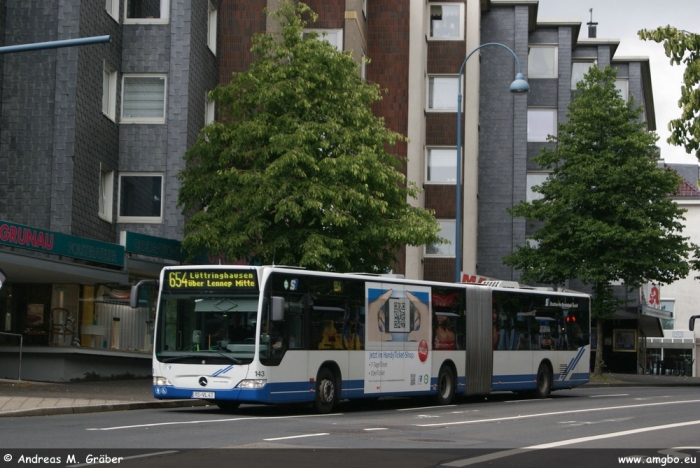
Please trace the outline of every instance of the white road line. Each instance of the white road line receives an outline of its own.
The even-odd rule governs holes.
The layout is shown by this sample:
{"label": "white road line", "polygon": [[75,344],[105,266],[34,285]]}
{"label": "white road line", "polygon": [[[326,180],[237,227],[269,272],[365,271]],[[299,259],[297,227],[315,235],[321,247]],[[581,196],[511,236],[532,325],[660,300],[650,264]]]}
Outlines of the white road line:
{"label": "white road line", "polygon": [[485,455],[462,460],[457,460],[443,464],[440,466],[459,467],[463,467],[496,459],[508,457],[529,451],[546,449],[566,446],[580,443],[630,435],[639,433],[655,431],[700,424],[700,420],[641,428],[598,435],[578,438],[514,449],[496,452]]}
{"label": "white road line", "polygon": [[449,426],[456,425],[473,424],[514,420],[551,416],[570,414],[606,411],[620,409],[638,408],[645,407],[660,406],[691,403],[699,403],[700,400],[685,400],[683,401],[676,401],[652,403],[597,408],[590,408],[578,410],[572,410],[556,412],[539,413],[528,415],[523,415],[506,417],[475,420],[465,421],[447,422],[428,424],[415,424],[415,426],[422,427]]}
{"label": "white road line", "polygon": [[504,402],[507,403],[514,403],[529,402],[533,403],[540,402],[544,402],[550,400],[552,400],[552,398],[542,398],[544,399],[531,400],[533,399],[513,400],[509,400]]}
{"label": "white road line", "polygon": [[363,430],[368,431],[377,431],[388,430],[388,428],[366,428]]}
{"label": "white road line", "polygon": [[442,406],[434,406],[424,407],[408,408],[404,408],[398,409],[395,411],[414,411],[430,409],[442,409],[450,407],[454,407],[458,405],[444,405]]}
{"label": "white road line", "polygon": [[[162,451],[164,452],[159,452],[144,454],[137,455],[126,457],[118,457],[124,460],[129,460],[150,457],[178,453],[178,451]],[[79,464],[67,465],[67,467],[72,468],[87,466],[93,466],[100,463],[92,462],[94,463],[85,463]]]}
{"label": "white road line", "polygon": [[329,433],[319,433],[315,434],[310,434],[291,436],[275,438],[273,438],[263,439],[266,441],[273,441],[291,439],[301,438],[308,437],[322,436],[329,435]]}
{"label": "white road line", "polygon": [[544,449],[553,448],[576,444],[584,442],[592,441],[611,438],[641,433],[687,426],[696,425],[700,424],[700,420],[686,422],[647,427],[628,430],[611,433],[566,440],[526,447],[528,449]]}
{"label": "white road line", "polygon": [[202,424],[228,422],[251,420],[275,420],[280,419],[305,418],[331,416],[342,416],[344,413],[332,413],[334,414],[312,415],[284,416],[258,417],[246,417],[209,420],[187,421],[181,421],[158,423],[144,424],[124,426],[97,428],[85,428],[89,431],[102,431],[117,430],[138,428],[177,425]]}
{"label": "white road line", "polygon": [[591,398],[595,398],[610,397],[614,397],[629,396],[629,394],[609,394],[607,395],[592,395],[588,397]]}

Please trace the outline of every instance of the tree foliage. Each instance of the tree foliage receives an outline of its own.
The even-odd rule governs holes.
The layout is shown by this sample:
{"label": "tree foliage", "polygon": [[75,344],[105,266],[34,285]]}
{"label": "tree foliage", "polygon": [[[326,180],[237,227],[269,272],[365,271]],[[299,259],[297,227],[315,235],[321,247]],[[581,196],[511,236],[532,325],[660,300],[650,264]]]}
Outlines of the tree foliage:
{"label": "tree foliage", "polygon": [[643,29],[637,32],[641,40],[652,40],[658,43],[663,43],[666,55],[671,59],[669,63],[677,65],[684,63],[686,67],[681,88],[681,97],[677,103],[682,112],[680,117],[669,122],[668,127],[671,132],[668,142],[674,145],[684,147],[687,153],[690,154],[695,151],[696,156],[700,158],[700,120],[698,116],[700,112],[700,54],[700,35],[676,29],[672,25],[651,30]]}
{"label": "tree foliage", "polygon": [[[598,319],[598,339],[602,341],[602,320],[610,317],[621,302],[614,297],[612,284],[620,280],[628,287],[635,288],[646,282],[670,283],[689,274],[689,257],[694,248],[682,234],[683,211],[668,196],[677,193],[681,179],[674,172],[657,166],[656,134],[648,132],[639,118],[641,108],[636,107],[632,98],[626,103],[615,86],[616,71],[608,66],[603,70],[593,66],[577,88],[577,94],[568,107],[568,121],[559,124],[557,137],[549,140],[557,143],[556,148],[546,148],[533,160],[541,166],[551,170],[549,177],[540,185],[532,189],[542,197],[531,202],[522,201],[511,210],[512,215],[539,223],[540,227],[532,237],[535,244],[519,246],[514,253],[504,259],[505,263],[522,270],[524,280],[558,285],[575,278],[593,288],[592,309],[593,318]],[[595,374],[601,373],[602,353],[597,353]]]}
{"label": "tree foliage", "polygon": [[383,120],[373,115],[369,105],[381,98],[379,86],[362,81],[358,75],[358,66],[349,54],[341,52],[315,33],[304,33],[305,18],[315,21],[317,16],[304,4],[284,1],[274,15],[282,24],[281,35],[255,35],[252,51],[257,58],[246,72],[234,73],[229,84],[217,87],[211,94],[218,107],[218,121],[204,128],[193,148],[186,153],[187,168],[178,175],[182,183],[178,202],[189,217],[185,229],[184,247],[190,252],[202,251],[225,252],[228,258],[244,258],[252,254],[260,262],[303,266],[313,269],[343,271],[385,271],[395,260],[395,254],[401,246],[440,242],[438,235],[439,226],[431,212],[408,204],[408,197],[416,198],[419,190],[399,172],[401,160],[386,149],[406,139],[385,127]]}
{"label": "tree foliage", "polygon": [[544,148],[534,161],[551,171],[548,180],[533,189],[542,197],[531,202],[521,202],[511,210],[512,215],[542,222],[542,226],[532,237],[538,246],[523,245],[506,259],[506,263],[522,270],[524,279],[547,283],[562,284],[566,279],[577,278],[588,284],[605,285],[620,280],[632,288],[649,281],[670,283],[689,273],[688,258],[693,248],[682,235],[682,210],[668,196],[678,192],[680,179],[675,173],[657,166],[656,134],[646,131],[644,124],[638,120],[641,110],[635,107],[634,101],[624,102],[615,86],[616,71],[607,66],[604,70],[593,67],[578,87],[578,93],[569,106],[568,121],[559,125],[555,148]]}

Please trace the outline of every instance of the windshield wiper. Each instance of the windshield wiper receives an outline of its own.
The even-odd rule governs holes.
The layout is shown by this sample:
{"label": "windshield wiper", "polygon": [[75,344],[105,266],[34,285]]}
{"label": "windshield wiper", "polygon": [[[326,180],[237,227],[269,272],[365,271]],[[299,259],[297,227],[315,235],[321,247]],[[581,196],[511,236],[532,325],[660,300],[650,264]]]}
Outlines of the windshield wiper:
{"label": "windshield wiper", "polygon": [[[195,359],[198,360],[206,358],[207,356],[212,357],[209,353],[204,355],[200,354],[183,354],[183,355],[168,357],[170,358],[166,358],[161,362],[172,362],[183,361],[191,359]],[[216,354],[236,364],[243,364],[242,361],[231,356],[229,356],[220,352],[216,352]]]}

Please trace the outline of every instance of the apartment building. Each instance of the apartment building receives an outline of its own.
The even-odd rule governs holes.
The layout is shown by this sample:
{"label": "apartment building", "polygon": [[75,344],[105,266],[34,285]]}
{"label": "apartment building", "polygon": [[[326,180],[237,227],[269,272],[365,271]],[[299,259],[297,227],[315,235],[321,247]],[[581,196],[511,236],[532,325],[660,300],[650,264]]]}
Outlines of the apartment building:
{"label": "apartment building", "polygon": [[[279,0],[0,0],[0,46],[110,34],[111,43],[1,55],[0,202],[0,267],[8,278],[0,293],[0,315],[6,319],[1,343],[11,344],[18,334],[30,348],[22,368],[42,375],[44,380],[65,380],[89,373],[150,373],[149,338],[154,303],[146,295],[136,313],[125,305],[129,285],[142,278],[154,278],[163,265],[180,262],[179,247],[185,219],[177,205],[178,182],[175,176],[184,166],[183,156],[203,126],[217,116],[214,105],[206,100],[206,93],[251,63],[251,37],[256,33],[277,31],[279,26],[262,11],[276,8]],[[534,194],[529,189],[547,175],[531,161],[565,117],[577,81],[591,64],[617,66],[620,89],[643,105],[648,129],[656,128],[648,59],[615,56],[618,41],[594,38],[579,39],[581,24],[573,21],[539,22],[537,0],[340,0],[336,2],[306,0],[320,18],[308,28],[327,33],[324,39],[354,56],[361,76],[389,91],[373,108],[391,129],[408,136],[408,142],[396,145],[407,179],[424,188],[416,205],[434,210],[449,244],[405,248],[400,252],[395,272],[415,279],[455,281],[455,275],[517,281],[519,274],[501,261],[531,234],[523,220],[511,218],[506,209]],[[461,113],[463,150],[460,209],[457,214],[457,101],[460,88],[463,96]],[[511,94],[508,89],[519,67],[531,86],[529,94]],[[14,360],[4,359],[0,373],[12,376]],[[475,52],[459,71],[468,54],[487,42],[500,44]],[[640,321],[636,318],[623,325],[638,329]],[[460,250],[455,244],[458,221],[461,234]]]}

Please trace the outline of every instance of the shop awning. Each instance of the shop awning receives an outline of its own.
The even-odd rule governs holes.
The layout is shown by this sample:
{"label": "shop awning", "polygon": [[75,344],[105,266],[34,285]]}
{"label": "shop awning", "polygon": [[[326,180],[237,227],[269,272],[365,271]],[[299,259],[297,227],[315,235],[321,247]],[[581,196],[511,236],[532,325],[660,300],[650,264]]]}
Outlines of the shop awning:
{"label": "shop awning", "polygon": [[50,256],[42,257],[0,250],[0,265],[5,273],[8,283],[46,283],[61,284],[70,283],[85,284],[108,283],[128,284],[128,275],[125,269],[120,270],[104,268],[62,260],[57,256]]}

